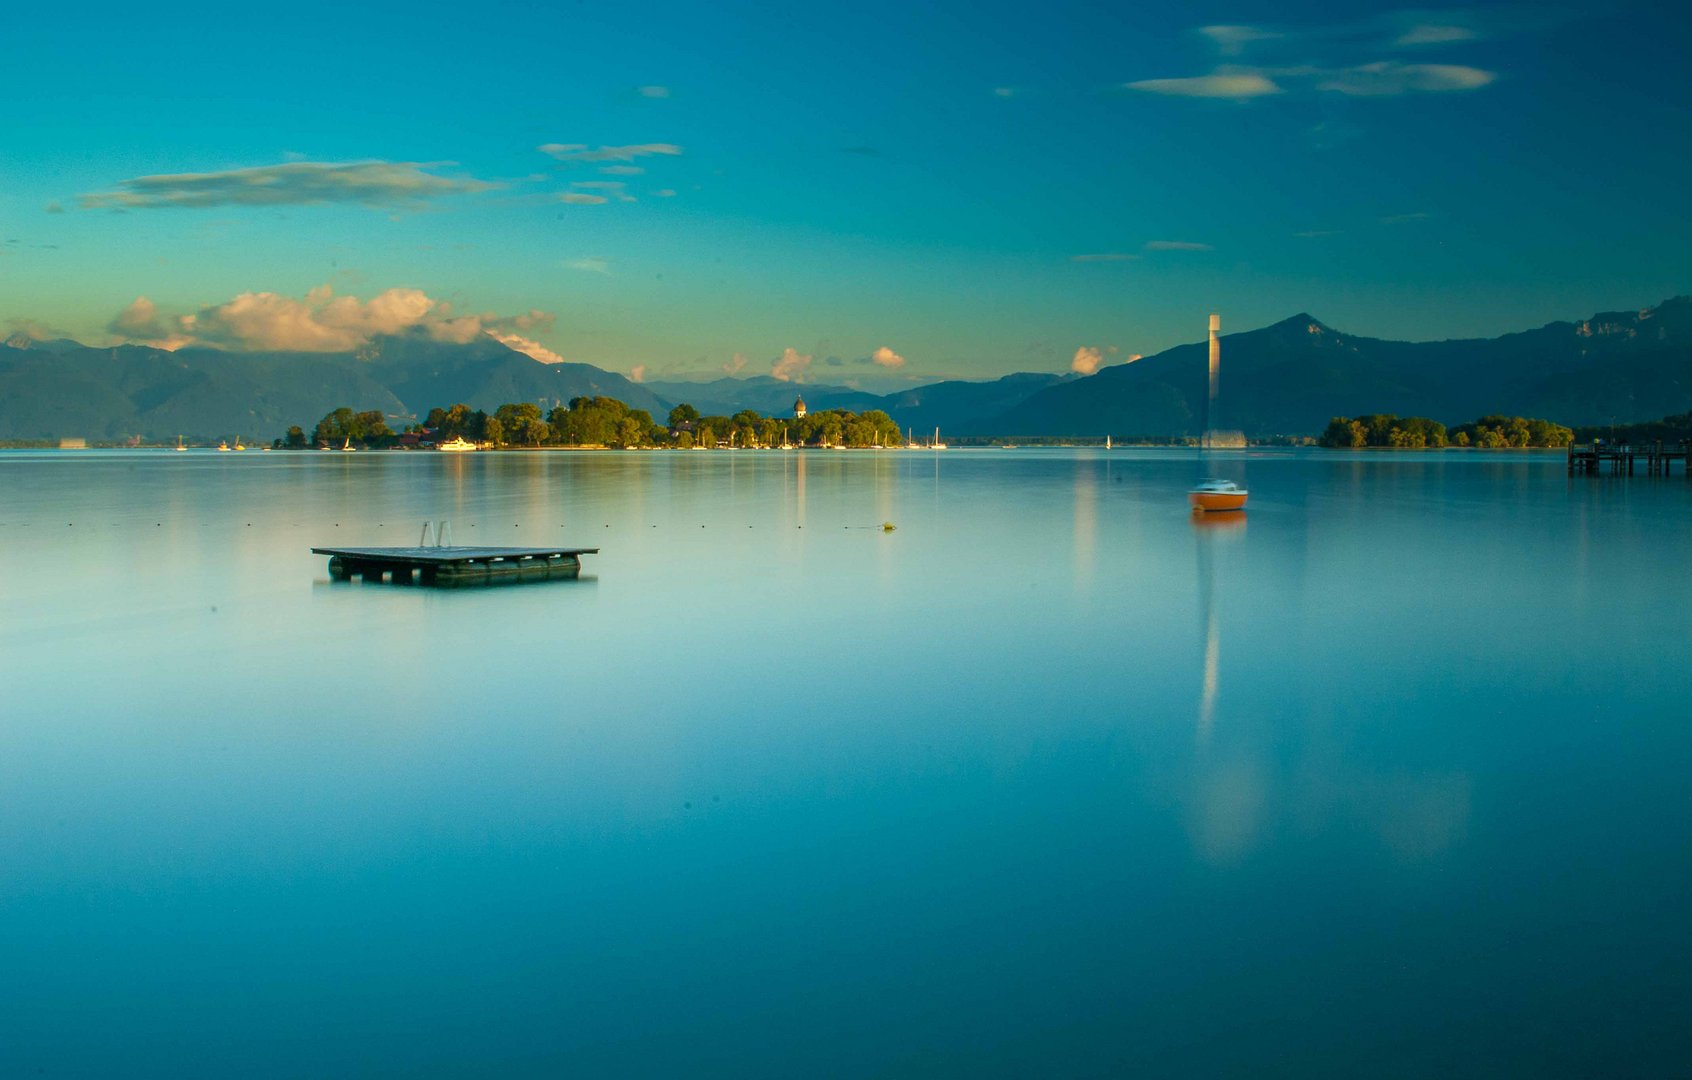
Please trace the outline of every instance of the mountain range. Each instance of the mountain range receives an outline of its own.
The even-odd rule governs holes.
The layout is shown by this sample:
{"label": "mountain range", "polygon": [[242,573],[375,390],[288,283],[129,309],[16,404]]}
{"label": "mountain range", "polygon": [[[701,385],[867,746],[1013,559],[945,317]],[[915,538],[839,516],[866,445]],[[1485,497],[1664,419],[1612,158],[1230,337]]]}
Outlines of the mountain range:
{"label": "mountain range", "polygon": [[[1217,428],[1244,430],[1250,436],[1320,432],[1331,416],[1378,412],[1425,416],[1450,424],[1492,413],[1531,416],[1573,425],[1653,419],[1692,408],[1692,298],[1680,297],[1640,311],[1602,313],[1578,322],[1560,322],[1497,338],[1408,343],[1349,335],[1302,313],[1269,326],[1223,337]],[[1090,378],[1048,388],[965,429],[980,433],[1038,435],[1105,433],[1150,435],[1195,434],[1201,429],[1206,392],[1207,346],[1201,342],[1177,347],[1129,364],[1109,367]]]}
{"label": "mountain range", "polygon": [[[294,423],[308,428],[333,408],[377,409],[403,420],[458,401],[490,411],[503,403],[608,395],[661,418],[675,404],[686,400],[708,415],[751,409],[767,415],[787,415],[801,393],[810,408],[883,409],[904,429],[978,435],[1119,436],[1196,434],[1202,425],[1206,392],[1206,344],[1187,344],[1091,375],[1020,373],[989,381],[944,381],[881,396],[844,386],[793,383],[765,377],[643,384],[584,363],[544,364],[487,337],[463,345],[417,336],[378,337],[354,353],[233,353],[198,346],[171,351],[144,346],[90,347],[65,339],[38,341],[19,335],[0,345],[0,439],[171,437],[273,437]],[[1427,416],[1452,424],[1496,412],[1540,417],[1572,425],[1642,421],[1692,409],[1692,298],[1681,297],[1638,311],[1605,313],[1495,338],[1410,343],[1348,335],[1307,314],[1222,338],[1221,398],[1215,425],[1257,435],[1318,433],[1332,416],[1377,412]]]}

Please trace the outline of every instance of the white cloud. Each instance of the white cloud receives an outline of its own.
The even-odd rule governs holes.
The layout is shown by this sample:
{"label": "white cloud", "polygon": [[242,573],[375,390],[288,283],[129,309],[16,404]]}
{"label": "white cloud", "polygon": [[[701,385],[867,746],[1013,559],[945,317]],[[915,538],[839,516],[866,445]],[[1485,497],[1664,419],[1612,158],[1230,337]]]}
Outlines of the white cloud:
{"label": "white cloud", "polygon": [[5,344],[14,347],[27,347],[30,342],[46,341],[58,338],[70,337],[69,333],[35,319],[14,317],[6,320],[6,326],[11,332],[5,340]]}
{"label": "white cloud", "polygon": [[568,192],[557,195],[558,200],[564,203],[572,205],[598,205],[607,203],[608,199],[604,196],[595,194],[579,192]]}
{"label": "white cloud", "polygon": [[379,336],[417,334],[439,341],[467,343],[484,334],[545,362],[558,362],[564,358],[516,331],[545,331],[555,323],[553,314],[537,310],[503,318],[490,314],[456,315],[451,305],[414,288],[390,288],[364,302],[353,296],[335,296],[330,285],[322,285],[297,298],[272,292],[247,292],[187,314],[168,316],[146,297],[139,297],[112,319],[107,329],[120,338],[170,349],[195,344],[239,351],[347,352],[356,350]]}
{"label": "white cloud", "polygon": [[1070,256],[1070,261],[1081,263],[1117,262],[1138,260],[1142,257],[1136,254],[1113,252],[1091,253]]}
{"label": "white cloud", "polygon": [[795,348],[787,347],[779,358],[772,362],[771,376],[781,381],[802,382],[805,374],[813,359],[811,355],[799,354]]}
{"label": "white cloud", "polygon": [[666,188],[658,189],[652,193],[657,197],[666,198],[675,197],[677,193],[675,189]]}
{"label": "white cloud", "polygon": [[748,365],[748,359],[744,354],[737,352],[732,355],[731,360],[722,365],[722,371],[731,376],[736,375]]}
{"label": "white cloud", "polygon": [[629,372],[629,376],[630,380],[636,383],[644,383],[648,369],[645,364],[639,364],[632,367]]}
{"label": "white cloud", "polygon": [[1245,25],[1212,25],[1197,28],[1197,32],[1209,39],[1221,54],[1230,56],[1239,55],[1249,45],[1258,42],[1283,38],[1283,33]]}
{"label": "white cloud", "polygon": [[1141,80],[1124,84],[1126,88],[1161,95],[1219,99],[1244,100],[1283,93],[1283,89],[1269,78],[1259,72],[1237,71],[1219,71],[1203,76]]}
{"label": "white cloud", "polygon": [[565,362],[565,357],[530,339],[515,334],[488,329],[487,334],[513,350],[523,353],[543,363],[552,364]]}
{"label": "white cloud", "polygon": [[609,260],[596,257],[584,257],[568,261],[564,264],[566,268],[590,273],[609,274],[610,270]]}
{"label": "white cloud", "polygon": [[1211,244],[1188,241],[1162,240],[1148,241],[1144,246],[1146,251],[1186,251],[1201,252],[1214,250]]}
{"label": "white cloud", "polygon": [[125,340],[171,351],[190,343],[193,339],[162,318],[155,304],[145,296],[139,296],[111,320],[107,328],[109,332]]}
{"label": "white cloud", "polygon": [[1096,347],[1082,346],[1077,349],[1071,362],[1071,370],[1089,376],[1095,374],[1103,364],[1103,356],[1101,350]]}
{"label": "white cloud", "polygon": [[573,188],[603,191],[608,198],[614,198],[622,202],[633,202],[637,200],[626,192],[626,182],[620,181],[598,180],[600,181],[576,181],[571,183]]}
{"label": "white cloud", "polygon": [[436,197],[489,191],[502,186],[472,178],[448,178],[425,171],[437,164],[374,161],[353,163],[291,162],[277,165],[204,173],[152,175],[120,181],[117,191],[84,195],[78,201],[85,209],[198,208],[226,205],[268,206],[350,203],[379,208],[412,207]]}
{"label": "white cloud", "polygon": [[1316,82],[1316,89],[1334,91],[1351,96],[1393,96],[1411,93],[1467,91],[1481,88],[1496,80],[1496,73],[1469,66],[1440,64],[1405,64],[1394,61],[1381,61],[1323,73]]}
{"label": "white cloud", "polygon": [[1017,87],[1003,86],[993,88],[992,93],[997,97],[1004,99],[1008,99],[1017,96],[1020,91]]}
{"label": "white cloud", "polygon": [[539,151],[563,162],[631,162],[642,156],[657,155],[675,156],[683,153],[683,149],[675,144],[653,143],[622,146],[602,146],[595,148],[582,144],[547,143],[536,147]]}
{"label": "white cloud", "polygon": [[637,91],[641,96],[654,99],[668,99],[671,95],[670,87],[661,85],[646,85],[637,87]]}
{"label": "white cloud", "polygon": [[896,369],[901,367],[906,363],[905,358],[893,351],[890,347],[880,346],[871,355],[871,360],[875,365],[889,369]]}
{"label": "white cloud", "polygon": [[599,172],[606,175],[629,176],[642,175],[646,171],[643,167],[630,165],[612,165],[599,168]]}
{"label": "white cloud", "polygon": [[1409,224],[1430,219],[1432,215],[1428,212],[1419,211],[1385,216],[1380,219],[1381,224],[1390,226]]}
{"label": "white cloud", "polygon": [[1428,45],[1457,43],[1477,40],[1480,36],[1476,31],[1468,27],[1455,25],[1419,24],[1409,28],[1396,39],[1394,44],[1400,47],[1414,47]]}

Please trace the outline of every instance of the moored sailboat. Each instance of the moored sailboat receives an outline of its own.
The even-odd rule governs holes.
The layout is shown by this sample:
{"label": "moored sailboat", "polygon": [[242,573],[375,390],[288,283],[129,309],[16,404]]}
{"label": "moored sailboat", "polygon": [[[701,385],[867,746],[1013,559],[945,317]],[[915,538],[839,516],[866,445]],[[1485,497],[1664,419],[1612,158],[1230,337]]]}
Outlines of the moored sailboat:
{"label": "moored sailboat", "polygon": [[[1243,511],[1249,494],[1245,487],[1233,481],[1219,478],[1206,478],[1188,492],[1188,501],[1194,512],[1214,512]],[[1208,464],[1208,454],[1216,441],[1214,427],[1219,384],[1220,350],[1220,315],[1211,314],[1209,324],[1208,391],[1206,402],[1204,431],[1201,437],[1201,456]]]}

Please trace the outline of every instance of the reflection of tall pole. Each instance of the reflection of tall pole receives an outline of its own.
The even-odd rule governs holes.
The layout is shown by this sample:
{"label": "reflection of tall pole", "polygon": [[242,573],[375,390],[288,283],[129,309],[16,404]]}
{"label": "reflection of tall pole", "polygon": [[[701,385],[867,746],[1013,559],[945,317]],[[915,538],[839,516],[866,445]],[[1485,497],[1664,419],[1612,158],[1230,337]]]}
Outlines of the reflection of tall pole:
{"label": "reflection of tall pole", "polygon": [[1214,544],[1217,537],[1201,529],[1196,536],[1197,541],[1201,615],[1204,625],[1204,646],[1203,673],[1197,733],[1200,744],[1208,743],[1213,725],[1216,700],[1219,687],[1219,629],[1214,591],[1215,585]]}
{"label": "reflection of tall pole", "polygon": [[1220,344],[1220,315],[1214,313],[1209,316],[1208,388],[1205,409],[1205,427],[1202,439],[1202,446],[1209,447],[1213,444],[1213,431],[1216,421],[1216,408],[1219,386]]}

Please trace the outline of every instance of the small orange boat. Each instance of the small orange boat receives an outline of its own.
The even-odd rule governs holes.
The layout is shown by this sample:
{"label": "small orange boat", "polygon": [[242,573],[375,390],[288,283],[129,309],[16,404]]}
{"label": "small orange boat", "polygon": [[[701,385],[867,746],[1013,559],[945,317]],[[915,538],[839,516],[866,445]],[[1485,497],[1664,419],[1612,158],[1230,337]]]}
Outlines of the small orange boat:
{"label": "small orange boat", "polygon": [[1243,511],[1248,497],[1249,491],[1230,480],[1211,479],[1200,482],[1188,495],[1189,502],[1195,512]]}

